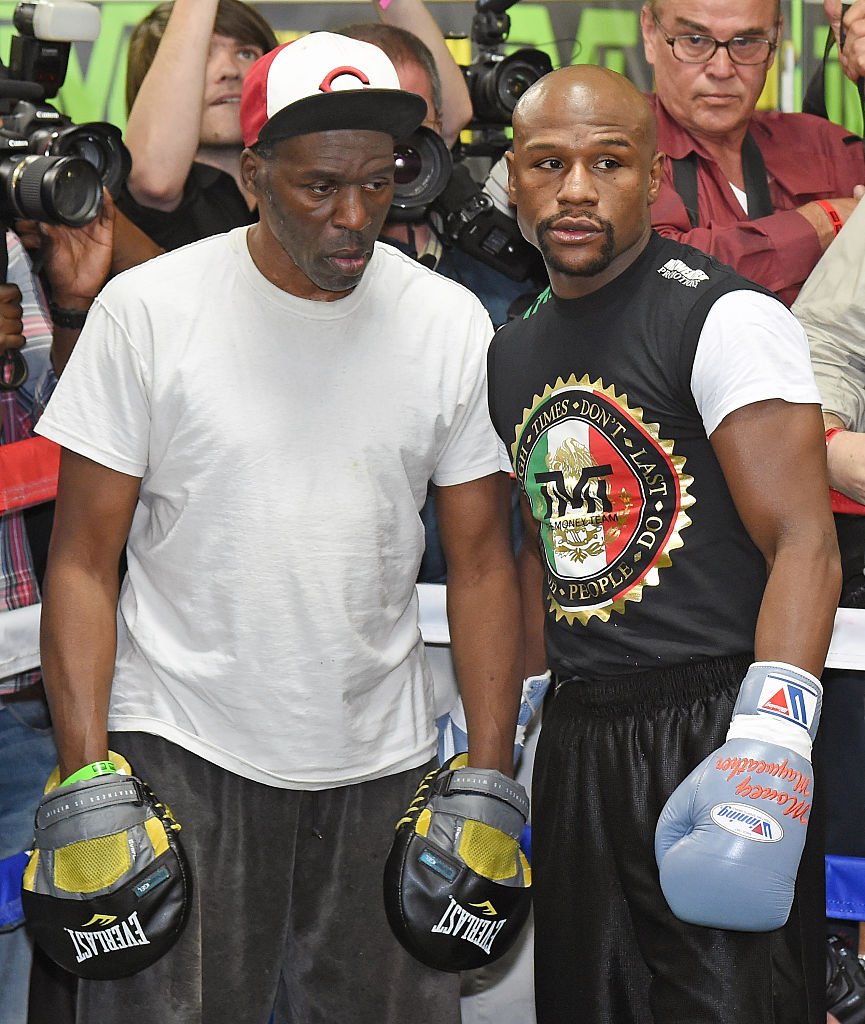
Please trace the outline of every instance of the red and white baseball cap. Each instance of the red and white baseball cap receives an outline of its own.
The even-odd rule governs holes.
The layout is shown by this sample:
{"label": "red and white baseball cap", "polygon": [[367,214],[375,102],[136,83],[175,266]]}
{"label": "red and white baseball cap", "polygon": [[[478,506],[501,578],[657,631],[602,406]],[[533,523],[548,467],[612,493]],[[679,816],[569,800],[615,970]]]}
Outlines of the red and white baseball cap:
{"label": "red and white baseball cap", "polygon": [[312,33],[272,50],[257,60],[247,74],[243,84],[240,112],[241,129],[245,146],[316,132],[335,130],[371,130],[384,132],[398,139],[410,135],[426,117],[426,101],[420,96],[400,89],[397,73],[391,61],[378,46],[340,35],[322,31]]}

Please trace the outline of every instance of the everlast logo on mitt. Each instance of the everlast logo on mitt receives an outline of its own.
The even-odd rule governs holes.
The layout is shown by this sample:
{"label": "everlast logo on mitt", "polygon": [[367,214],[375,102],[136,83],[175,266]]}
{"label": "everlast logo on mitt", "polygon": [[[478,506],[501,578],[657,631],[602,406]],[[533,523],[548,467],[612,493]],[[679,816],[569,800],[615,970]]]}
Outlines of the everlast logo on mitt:
{"label": "everlast logo on mitt", "polygon": [[119,755],[111,754],[111,767],[123,769],[60,786],[57,769],[49,781],[36,813],[34,843],[22,883],[21,898],[29,932],[45,953],[65,970],[85,979],[106,980],[129,976],[148,967],[173,947],[185,925],[190,887],[189,872],[177,835],[181,825]]}
{"label": "everlast logo on mitt", "polygon": [[75,930],[68,928],[64,929],[72,941],[75,950],[76,962],[81,963],[93,957],[138,946],[150,945],[150,941],[145,934],[139,920],[137,912],[133,912],[124,920],[116,924],[110,923],[117,919],[104,915],[96,915],[82,927],[86,928],[89,924],[108,923],[108,927],[92,931]]}
{"label": "everlast logo on mitt", "polygon": [[457,972],[485,966],[502,956],[513,943],[529,913],[531,870],[519,843],[529,809],[528,796],[520,784],[492,769],[468,768],[466,754],[459,754],[425,776],[406,812],[397,824],[395,839],[386,863],[383,884],[385,912],[397,940],[419,961],[438,970]]}
{"label": "everlast logo on mitt", "polygon": [[[432,933],[450,935],[461,938],[482,949],[488,956],[491,952],[493,943],[496,937],[507,922],[507,917],[496,921],[475,916],[450,897],[449,904],[438,923],[431,929]],[[488,901],[484,906],[489,907],[492,914],[497,913]]]}

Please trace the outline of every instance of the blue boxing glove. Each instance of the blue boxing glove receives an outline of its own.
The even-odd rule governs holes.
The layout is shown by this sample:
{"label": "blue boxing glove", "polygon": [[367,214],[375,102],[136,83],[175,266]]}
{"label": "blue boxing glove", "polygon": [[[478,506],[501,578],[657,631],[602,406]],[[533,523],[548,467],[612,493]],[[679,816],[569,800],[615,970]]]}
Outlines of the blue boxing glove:
{"label": "blue boxing glove", "polygon": [[669,798],[659,818],[654,841],[662,891],[675,916],[692,924],[742,931],[770,931],[783,925],[789,916],[797,871],[805,840],[813,790],[811,748],[819,720],[822,697],[821,682],[802,669],[778,662],[756,662],[750,666],[738,694],[726,742],[690,773]]}

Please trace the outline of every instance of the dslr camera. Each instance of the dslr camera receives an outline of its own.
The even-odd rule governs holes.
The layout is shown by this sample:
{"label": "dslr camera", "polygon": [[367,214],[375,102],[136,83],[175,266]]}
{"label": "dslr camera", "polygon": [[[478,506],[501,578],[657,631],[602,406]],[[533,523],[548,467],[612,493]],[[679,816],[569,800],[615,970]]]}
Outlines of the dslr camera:
{"label": "dslr camera", "polygon": [[72,41],[93,41],[100,31],[100,11],[91,4],[77,0],[39,0],[17,4],[12,21],[20,35],[13,36],[8,67],[0,66],[0,221],[7,224],[19,218],[78,227],[91,222],[101,210],[103,185],[116,196],[131,167],[131,158],[117,126],[102,122],[75,125],[45,100],[56,96],[65,79]]}
{"label": "dslr camera", "polygon": [[854,951],[850,950],[841,938],[835,935],[827,937],[826,970],[827,1010],[833,1014],[841,1024],[865,1024],[865,969]]}
{"label": "dslr camera", "polygon": [[461,68],[471,96],[474,116],[471,127],[482,132],[510,125],[514,107],[523,93],[541,77],[552,70],[550,58],[543,51],[527,48],[518,49],[506,57],[501,50],[510,30],[510,18],[506,12],[518,0],[476,0],[471,30],[471,38],[479,53],[471,65]]}
{"label": "dslr camera", "polygon": [[[477,0],[470,33],[478,54],[470,65],[462,69],[471,97],[474,114],[471,124],[473,143],[463,147],[463,157],[487,158],[493,162],[502,157],[510,143],[503,130],[510,125],[516,103],[529,87],[554,68],[547,54],[537,49],[521,48],[506,56],[502,51],[510,30],[510,17],[506,12],[518,0]],[[537,252],[522,236],[514,218],[498,209],[483,188],[472,181],[466,162],[458,163],[451,181],[434,206],[442,218],[446,235],[454,244],[514,280],[542,279],[543,275],[541,260]]]}
{"label": "dslr camera", "polygon": [[541,263],[536,250],[523,239],[513,218],[497,209],[489,195],[473,177],[465,158],[478,156],[498,159],[510,145],[504,133],[518,99],[534,82],[553,69],[551,61],[543,51],[522,48],[505,57],[500,51],[511,25],[506,10],[518,0],[477,0],[470,36],[479,54],[471,65],[461,67],[473,104],[474,117],[470,124],[477,142],[460,147],[456,163],[440,136],[426,128],[420,128],[409,138],[395,143],[396,174],[394,199],[388,219],[403,222],[419,221],[432,212],[438,233],[447,244],[454,245],[512,279],[520,282],[541,274]]}

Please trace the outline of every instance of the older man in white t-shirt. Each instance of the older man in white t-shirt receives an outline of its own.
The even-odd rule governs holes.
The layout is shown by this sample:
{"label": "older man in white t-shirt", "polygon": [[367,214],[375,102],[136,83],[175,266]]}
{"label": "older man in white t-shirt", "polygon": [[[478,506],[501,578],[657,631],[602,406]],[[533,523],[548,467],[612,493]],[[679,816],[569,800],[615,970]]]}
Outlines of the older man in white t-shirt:
{"label": "older man in white t-shirt", "polygon": [[[118,981],[81,983],[78,1011],[81,1024],[108,1019],[129,1007],[156,1020],[249,1022],[276,1021],[457,1024],[458,978],[415,963],[390,934],[382,907],[381,872],[394,830],[436,748],[433,694],[417,620],[415,581],[423,547],[420,510],[430,479],[438,486],[440,523],[449,565],[449,619],[460,686],[470,722],[470,764],[510,773],[521,677],[519,607],[509,533],[508,479],[500,471],[486,402],[485,363],[491,323],[474,295],[375,240],[393,196],[393,142],[421,122],[426,104],[399,88],[394,68],[378,48],[323,32],[268,53],[246,77],[242,107],[244,184],[260,204],[260,223],[196,243],[116,279],[103,291],[39,429],[64,447],[43,627],[45,678],[57,729],[61,778],[109,758],[109,747],[123,755],[177,815],[197,886],[190,921],[175,948],[145,972]],[[116,565],[125,546],[129,565],[117,602]]]}

